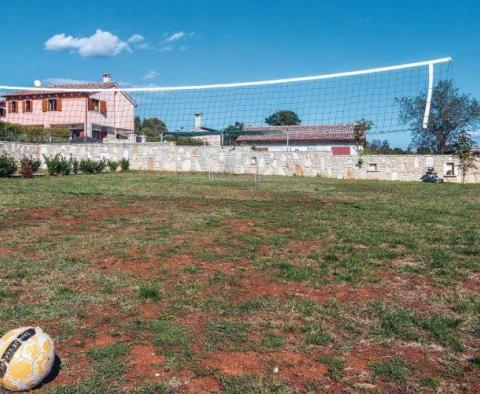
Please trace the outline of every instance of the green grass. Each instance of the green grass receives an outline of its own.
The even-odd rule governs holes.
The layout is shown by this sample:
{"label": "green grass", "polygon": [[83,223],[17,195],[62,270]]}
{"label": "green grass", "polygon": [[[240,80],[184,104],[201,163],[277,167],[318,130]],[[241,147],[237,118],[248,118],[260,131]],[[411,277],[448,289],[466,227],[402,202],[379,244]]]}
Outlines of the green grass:
{"label": "green grass", "polygon": [[124,343],[118,343],[120,344],[109,345],[101,347],[93,347],[88,353],[89,358],[94,361],[94,370],[103,378],[109,378],[121,376],[124,371],[126,362],[122,357],[127,355],[129,348],[128,344]]}
{"label": "green grass", "polygon": [[222,393],[227,394],[263,393],[288,394],[293,393],[293,391],[287,386],[280,382],[270,378],[268,378],[246,375],[248,376],[222,376],[220,379],[222,386]]}
{"label": "green grass", "polygon": [[156,286],[152,284],[142,284],[140,288],[138,294],[139,298],[143,300],[156,300],[160,299],[160,295],[158,290]]}
{"label": "green grass", "polygon": [[284,345],[285,340],[282,336],[276,335],[272,333],[268,333],[263,337],[262,341],[262,345],[270,349],[280,348]]}
{"label": "green grass", "polygon": [[208,323],[206,335],[206,348],[209,350],[218,349],[222,350],[241,349],[245,344],[247,338],[249,326],[247,323],[222,320],[216,320]]}
{"label": "green grass", "polygon": [[[405,387],[434,389],[445,382],[451,391],[474,391],[473,383],[478,377],[478,350],[480,346],[480,185],[469,185],[350,181],[295,177],[263,177],[257,186],[246,176],[225,176],[211,181],[205,174],[168,174],[131,171],[127,173],[30,179],[0,179],[0,334],[21,325],[39,325],[53,336],[62,362],[61,377],[49,383],[38,392],[126,392],[189,392],[185,381],[209,380],[228,392],[314,392],[334,387],[342,391],[358,391],[355,385],[370,372],[378,392],[401,391]],[[414,348],[416,353],[414,366],[396,357],[364,367],[379,355],[407,354]],[[324,376],[308,376],[301,368],[324,368],[329,367]],[[238,361],[225,356],[233,352],[245,353]],[[359,369],[350,369],[350,360],[358,360]],[[110,343],[107,347],[93,344]]]}
{"label": "green grass", "polygon": [[325,356],[323,356],[318,359],[320,363],[328,365],[329,370],[328,371],[331,378],[335,381],[339,381],[343,376],[343,370],[345,362],[345,360],[343,360],[331,357]]}
{"label": "green grass", "polygon": [[407,365],[403,359],[395,357],[393,357],[384,362],[374,363],[370,365],[370,369],[372,372],[374,380],[378,378],[389,381],[392,381],[401,383],[405,381],[407,376],[408,370]]}
{"label": "green grass", "polygon": [[421,315],[413,311],[406,308],[398,308],[390,309],[386,308],[380,304],[373,304],[372,309],[374,314],[378,319],[378,324],[375,328],[378,333],[389,338],[394,337],[406,340],[418,342],[432,342],[459,351],[463,350],[463,343],[459,340],[457,329],[461,322],[461,319],[435,314],[428,316]]}

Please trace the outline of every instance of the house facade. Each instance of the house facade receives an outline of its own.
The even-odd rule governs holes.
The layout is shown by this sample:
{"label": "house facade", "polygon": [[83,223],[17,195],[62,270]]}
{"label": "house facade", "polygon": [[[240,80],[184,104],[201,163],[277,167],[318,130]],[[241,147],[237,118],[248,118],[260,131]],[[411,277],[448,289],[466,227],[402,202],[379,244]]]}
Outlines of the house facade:
{"label": "house facade", "polygon": [[354,125],[345,124],[347,125],[311,125],[305,126],[301,125],[283,126],[245,126],[242,130],[248,134],[238,135],[237,142],[241,144],[251,145],[262,151],[307,151],[330,152],[335,155],[358,155],[360,147],[356,140]]}
{"label": "house facade", "polygon": [[4,103],[0,105],[0,120],[14,124],[49,127],[60,127],[70,129],[71,138],[88,137],[96,141],[101,141],[107,138],[115,138],[120,135],[128,135],[134,132],[134,112],[136,105],[135,101],[126,93],[121,91],[115,92],[107,91],[83,92],[66,92],[61,89],[102,89],[121,88],[116,82],[111,81],[111,74],[103,74],[103,82],[93,83],[71,84],[47,86],[49,89],[58,87],[59,91],[26,90],[13,92],[3,96]]}

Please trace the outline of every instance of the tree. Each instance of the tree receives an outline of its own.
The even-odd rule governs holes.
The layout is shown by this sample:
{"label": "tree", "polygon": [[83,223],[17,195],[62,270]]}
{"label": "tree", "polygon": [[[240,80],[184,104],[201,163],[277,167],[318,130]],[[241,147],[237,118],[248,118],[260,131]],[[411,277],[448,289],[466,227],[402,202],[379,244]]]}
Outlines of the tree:
{"label": "tree", "polygon": [[355,142],[357,146],[357,150],[360,146],[365,146],[366,142],[366,134],[373,126],[373,122],[362,118],[362,119],[356,122],[354,126],[354,130]]}
{"label": "tree", "polygon": [[141,131],[142,123],[141,118],[139,116],[135,116],[134,119],[134,129],[136,132],[140,132]]}
{"label": "tree", "polygon": [[166,132],[167,130],[166,124],[161,120],[155,117],[147,118],[143,119],[143,122],[139,116],[135,116],[134,121],[134,128],[137,133],[141,133],[146,135],[149,137],[155,137],[155,138],[159,137],[161,133]]}
{"label": "tree", "polygon": [[363,153],[370,154],[406,154],[411,152],[408,150],[404,150],[400,148],[392,148],[387,140],[379,140],[375,139],[370,142],[366,142],[365,147],[365,152]]}
{"label": "tree", "polygon": [[472,153],[471,149],[474,144],[474,142],[469,134],[465,132],[461,132],[456,143],[454,147],[454,155],[458,158],[459,162],[459,168],[461,173],[462,179],[462,185],[465,181],[465,177],[469,170],[477,168],[476,163],[475,157]]}
{"label": "tree", "polygon": [[457,141],[461,132],[466,130],[472,126],[476,125],[480,118],[480,106],[477,100],[466,94],[460,94],[458,89],[451,80],[440,80],[434,89],[432,96],[431,106],[427,128],[423,129],[423,120],[426,103],[426,93],[424,92],[413,98],[405,97],[397,100],[400,106],[400,118],[404,124],[408,124],[412,132],[412,146],[418,149],[417,151],[437,153],[447,153],[452,151],[452,147]]}
{"label": "tree", "polygon": [[236,121],[234,124],[231,124],[224,129],[225,132],[240,131],[244,129],[244,123]]}
{"label": "tree", "polygon": [[244,127],[244,123],[236,121],[234,124],[231,124],[227,126],[224,130],[224,135],[223,144],[226,145],[237,145],[236,140],[238,136],[238,132],[239,132],[243,131]]}
{"label": "tree", "polygon": [[152,118],[147,118],[143,120],[141,128],[141,131],[145,134],[150,137],[159,137],[162,132],[166,132],[167,128],[165,123],[159,119],[155,117],[150,117]]}
{"label": "tree", "polygon": [[271,115],[264,120],[269,125],[273,126],[296,125],[300,125],[301,121],[295,112],[288,110],[279,110]]}

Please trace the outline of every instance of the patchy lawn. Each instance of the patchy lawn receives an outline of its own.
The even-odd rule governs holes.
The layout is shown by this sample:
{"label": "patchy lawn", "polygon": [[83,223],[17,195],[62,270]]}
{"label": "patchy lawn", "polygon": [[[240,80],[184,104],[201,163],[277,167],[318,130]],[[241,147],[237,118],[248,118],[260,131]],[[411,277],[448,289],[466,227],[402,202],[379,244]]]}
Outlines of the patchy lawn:
{"label": "patchy lawn", "polygon": [[318,178],[263,178],[257,188],[250,177],[208,180],[206,176],[136,172],[90,176],[0,180],[0,333],[22,325],[39,325],[54,337],[61,364],[60,373],[38,392],[55,393],[127,392],[150,393],[219,391],[229,393],[260,392],[383,391],[480,392],[480,187],[476,185],[426,184],[326,180]]}

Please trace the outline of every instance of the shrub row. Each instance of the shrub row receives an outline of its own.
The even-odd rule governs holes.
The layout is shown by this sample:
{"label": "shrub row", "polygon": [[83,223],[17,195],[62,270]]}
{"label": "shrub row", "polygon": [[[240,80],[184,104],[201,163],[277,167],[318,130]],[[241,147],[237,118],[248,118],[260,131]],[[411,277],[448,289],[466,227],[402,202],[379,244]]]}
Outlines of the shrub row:
{"label": "shrub row", "polygon": [[30,156],[25,156],[21,158],[18,162],[12,157],[5,153],[1,153],[0,156],[0,177],[8,177],[14,174],[17,170],[20,164],[20,171],[23,177],[32,177],[33,173],[37,172],[41,164],[40,160],[34,158]]}
{"label": "shrub row", "polygon": [[14,124],[2,121],[0,124],[0,140],[10,140],[24,142],[65,142],[70,136],[70,131],[65,128],[54,127],[50,128],[45,128],[42,126],[30,126]]}
{"label": "shrub row", "polygon": [[83,159],[79,161],[76,159],[66,159],[60,154],[56,154],[53,158],[49,158],[44,155],[44,157],[49,175],[64,175],[77,174],[80,172],[86,174],[94,174],[102,173],[108,167],[111,172],[116,172],[119,166],[122,171],[127,171],[129,168],[129,159],[123,159],[119,161],[108,161],[102,160],[98,161],[89,159]]}
{"label": "shrub row", "polygon": [[[129,168],[129,159],[122,159],[118,161],[110,160],[102,160],[98,161],[89,159],[83,159],[79,161],[76,159],[67,159],[59,153],[52,157],[43,156],[47,167],[48,174],[53,176],[58,175],[66,175],[82,173],[87,174],[103,173],[107,167],[110,172],[117,172],[118,168],[126,172]],[[19,168],[22,176],[26,178],[30,178],[37,172],[41,165],[41,161],[30,156],[25,156],[17,161],[12,157],[5,153],[0,153],[0,177],[8,177],[14,175]]]}

